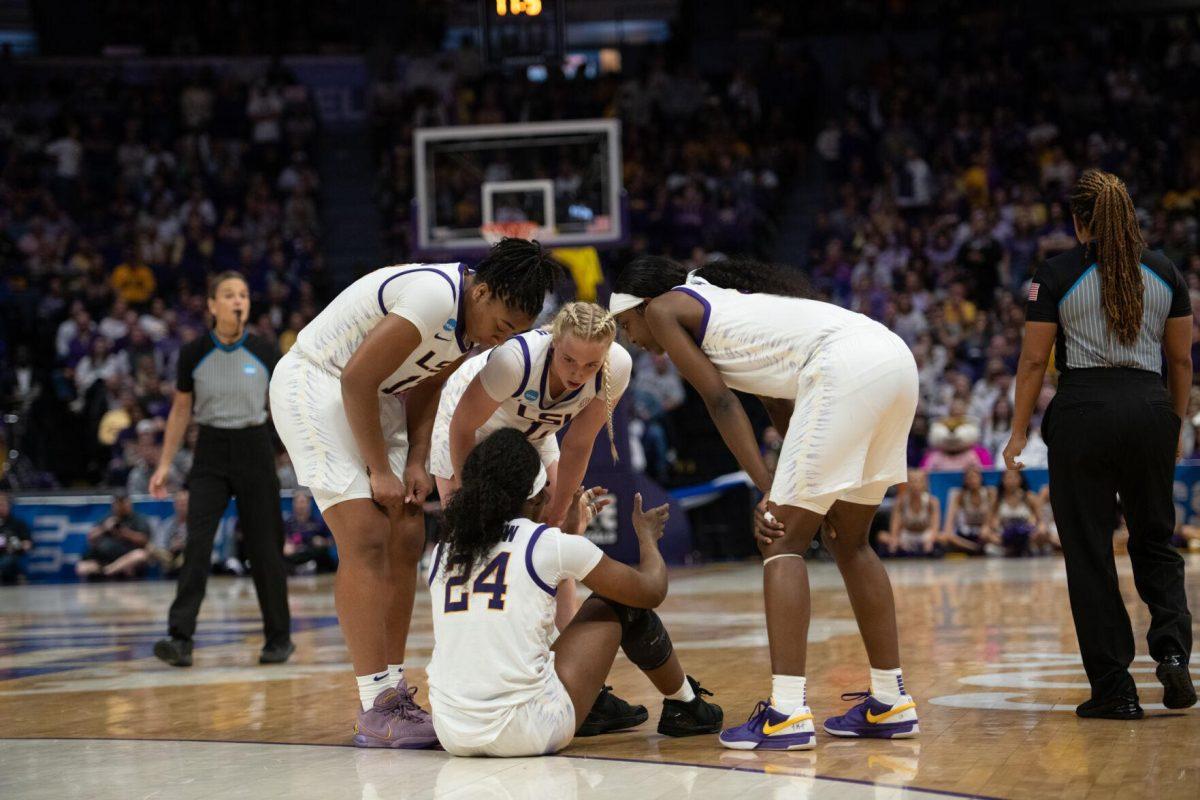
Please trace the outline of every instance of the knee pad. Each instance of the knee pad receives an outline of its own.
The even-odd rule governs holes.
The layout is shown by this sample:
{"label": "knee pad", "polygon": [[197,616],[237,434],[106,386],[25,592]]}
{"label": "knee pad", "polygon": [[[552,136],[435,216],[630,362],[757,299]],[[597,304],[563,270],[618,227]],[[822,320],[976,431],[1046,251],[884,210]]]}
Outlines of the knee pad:
{"label": "knee pad", "polygon": [[622,630],[621,646],[626,655],[635,666],[644,671],[650,671],[663,666],[673,653],[673,644],[658,615],[652,610],[631,607],[606,598],[600,597],[616,614]]}

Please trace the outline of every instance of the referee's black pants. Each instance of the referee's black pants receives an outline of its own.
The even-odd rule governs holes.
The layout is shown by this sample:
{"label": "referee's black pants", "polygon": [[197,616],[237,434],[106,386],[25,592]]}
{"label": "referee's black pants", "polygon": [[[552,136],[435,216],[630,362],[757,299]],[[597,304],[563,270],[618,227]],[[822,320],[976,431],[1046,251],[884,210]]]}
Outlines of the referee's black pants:
{"label": "referee's black pants", "polygon": [[1136,653],[1131,624],[1120,592],[1113,552],[1113,535],[1118,523],[1117,494],[1129,529],[1128,551],[1137,592],[1150,612],[1149,653],[1156,661],[1172,654],[1191,655],[1192,631],[1184,584],[1184,561],[1171,542],[1175,525],[1173,480],[1180,421],[1158,374],[1132,369],[1089,369],[1065,373],[1042,425],[1049,452],[1050,498],[1064,554],[1071,605],[1082,658],[1094,699],[1138,694],[1128,669]]}
{"label": "referee's black pants", "polygon": [[287,570],[282,552],[283,534],[279,487],[269,423],[244,429],[225,429],[201,426],[192,468],[188,478],[189,498],[184,562],[178,580],[177,593],[169,613],[169,633],[173,637],[191,641],[210,571],[214,536],[231,496],[236,498],[238,516],[264,625],[265,647],[283,645],[290,640],[290,617],[287,600]]}

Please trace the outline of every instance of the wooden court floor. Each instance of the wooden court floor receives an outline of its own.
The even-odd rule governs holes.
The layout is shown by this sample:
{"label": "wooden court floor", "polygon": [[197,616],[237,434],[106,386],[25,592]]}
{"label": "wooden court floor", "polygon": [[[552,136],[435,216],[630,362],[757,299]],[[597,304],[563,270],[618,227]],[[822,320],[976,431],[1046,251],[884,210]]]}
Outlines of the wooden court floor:
{"label": "wooden court floor", "polygon": [[[1077,653],[1059,558],[889,562],[897,598],[906,684],[919,703],[921,738],[902,742],[836,740],[821,733],[819,747],[811,752],[762,754],[723,750],[712,737],[671,740],[654,733],[660,703],[651,686],[620,656],[611,679],[619,694],[650,707],[652,719],[638,730],[573,742],[566,756],[703,767],[795,778],[777,797],[847,797],[851,787],[873,787],[874,797],[906,796],[898,788],[991,797],[1200,798],[1200,710],[1166,712],[1142,638],[1148,616],[1134,593],[1127,560],[1117,562],[1141,653],[1134,669],[1148,717],[1138,722],[1079,720],[1071,711],[1089,694]],[[5,791],[4,751],[15,757],[21,739],[137,740],[346,745],[358,699],[334,616],[329,577],[293,579],[290,585],[297,652],[290,665],[260,668],[257,610],[250,579],[213,579],[202,616],[193,669],[171,669],[154,660],[149,649],[163,631],[173,586],[167,582],[0,588],[0,797],[36,796]],[[760,591],[761,567],[747,563],[676,570],[662,615],[688,671],[714,692],[729,721],[741,722],[770,687]],[[814,615],[810,633],[809,698],[817,720],[846,708],[838,695],[867,688],[866,658],[836,569],[828,563],[812,564]],[[407,662],[411,682],[421,687],[432,642],[428,593],[420,589]],[[22,755],[21,768],[55,770],[56,747],[67,757],[68,744],[49,742],[35,756]],[[1188,586],[1193,614],[1200,608],[1200,556],[1188,556]],[[393,753],[391,763],[445,761],[446,755]],[[714,797],[703,779],[670,796]],[[836,780],[832,794],[812,791],[814,779]],[[396,797],[434,796],[432,783],[427,794],[415,790]]]}

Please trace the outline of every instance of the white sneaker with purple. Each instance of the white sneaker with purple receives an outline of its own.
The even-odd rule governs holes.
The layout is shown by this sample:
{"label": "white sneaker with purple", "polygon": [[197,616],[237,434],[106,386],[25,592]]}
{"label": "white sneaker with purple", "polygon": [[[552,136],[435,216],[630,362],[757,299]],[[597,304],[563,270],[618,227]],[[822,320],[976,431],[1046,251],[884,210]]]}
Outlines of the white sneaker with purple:
{"label": "white sneaker with purple", "polygon": [[888,739],[915,738],[919,732],[916,704],[911,696],[902,694],[895,704],[887,704],[877,699],[868,692],[842,694],[842,700],[862,700],[845,714],[827,719],[823,725],[825,732],[839,737],[882,738]]}
{"label": "white sneaker with purple", "polygon": [[760,701],[744,724],[720,732],[719,740],[724,747],[739,750],[808,750],[816,746],[813,716],[808,706],[799,707],[790,715],[775,708],[767,701]]}

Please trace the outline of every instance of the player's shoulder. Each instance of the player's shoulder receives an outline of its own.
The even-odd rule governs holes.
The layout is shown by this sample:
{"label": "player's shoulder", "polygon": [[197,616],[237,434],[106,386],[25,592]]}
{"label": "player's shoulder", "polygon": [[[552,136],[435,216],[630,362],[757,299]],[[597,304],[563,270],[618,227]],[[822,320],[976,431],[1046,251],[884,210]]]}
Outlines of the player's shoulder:
{"label": "player's shoulder", "polygon": [[610,367],[622,367],[631,369],[633,361],[632,356],[628,350],[619,342],[614,340],[609,349],[609,357]]}

